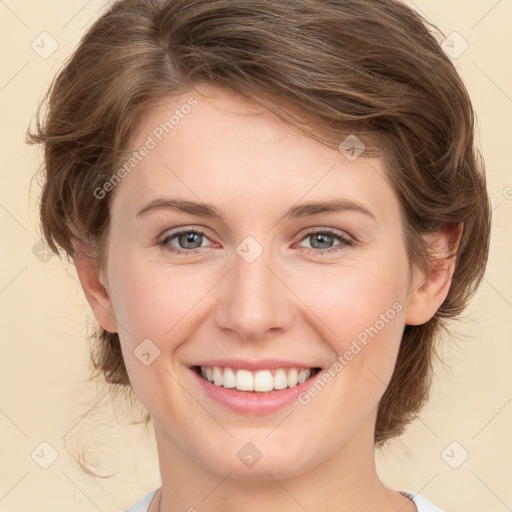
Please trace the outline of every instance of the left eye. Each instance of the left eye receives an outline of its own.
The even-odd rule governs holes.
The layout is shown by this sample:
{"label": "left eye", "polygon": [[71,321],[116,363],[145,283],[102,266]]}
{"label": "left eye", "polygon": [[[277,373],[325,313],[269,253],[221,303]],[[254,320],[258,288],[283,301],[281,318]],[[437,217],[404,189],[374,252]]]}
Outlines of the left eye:
{"label": "left eye", "polygon": [[[178,254],[190,254],[196,252],[199,248],[204,247],[203,242],[208,238],[205,232],[195,229],[185,229],[170,234],[159,244],[171,252]],[[300,241],[311,239],[311,248],[300,246],[305,249],[309,249],[317,254],[324,254],[338,251],[353,244],[352,240],[342,234],[329,229],[321,229],[305,234]],[[178,242],[178,248],[172,241],[176,239]],[[340,243],[332,245],[336,238]]]}
{"label": "left eye", "polygon": [[[206,238],[206,234],[199,230],[187,229],[171,234],[164,239],[160,244],[171,252],[180,253],[187,253],[201,247],[203,239]],[[178,239],[178,243],[182,248],[174,246],[171,241],[175,239]]]}
{"label": "left eye", "polygon": [[[342,234],[329,229],[323,229],[321,230],[311,231],[304,236],[301,241],[309,239],[311,240],[311,250],[318,254],[324,254],[343,250],[345,247],[353,244],[352,240]],[[340,243],[333,245],[331,245],[336,238]],[[305,249],[309,249],[307,246]]]}

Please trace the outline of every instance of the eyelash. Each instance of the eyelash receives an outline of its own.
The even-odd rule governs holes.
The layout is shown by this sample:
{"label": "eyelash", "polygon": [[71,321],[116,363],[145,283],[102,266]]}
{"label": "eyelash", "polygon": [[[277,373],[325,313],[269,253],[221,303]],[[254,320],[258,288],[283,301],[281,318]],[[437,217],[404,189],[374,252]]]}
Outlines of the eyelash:
{"label": "eyelash", "polygon": [[[332,236],[340,241],[340,243],[331,248],[325,250],[312,248],[305,248],[309,253],[313,252],[317,255],[323,255],[341,251],[350,246],[354,245],[354,241],[334,230],[330,228],[323,228],[309,231],[303,235],[303,237],[298,241],[300,242],[313,235],[318,234],[327,234]],[[170,244],[170,241],[179,236],[186,233],[190,233],[199,234],[208,237],[206,232],[197,228],[191,229],[184,228],[168,235],[161,243],[159,244],[169,252],[179,255],[186,255],[197,254],[200,248],[192,249],[180,249]]]}

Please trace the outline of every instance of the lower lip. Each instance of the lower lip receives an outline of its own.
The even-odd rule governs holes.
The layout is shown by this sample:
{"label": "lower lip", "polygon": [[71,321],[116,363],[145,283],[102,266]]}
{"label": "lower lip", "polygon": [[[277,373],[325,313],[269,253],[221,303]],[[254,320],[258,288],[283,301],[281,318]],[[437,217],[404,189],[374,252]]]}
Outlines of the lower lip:
{"label": "lower lip", "polygon": [[266,392],[258,392],[254,393],[225,388],[221,386],[217,386],[204,379],[193,369],[190,370],[203,389],[209,397],[218,402],[227,408],[241,414],[258,416],[273,413],[282,409],[293,403],[298,401],[298,395],[306,390],[313,384],[317,377],[321,375],[321,371],[308,379],[303,383],[291,388]]}

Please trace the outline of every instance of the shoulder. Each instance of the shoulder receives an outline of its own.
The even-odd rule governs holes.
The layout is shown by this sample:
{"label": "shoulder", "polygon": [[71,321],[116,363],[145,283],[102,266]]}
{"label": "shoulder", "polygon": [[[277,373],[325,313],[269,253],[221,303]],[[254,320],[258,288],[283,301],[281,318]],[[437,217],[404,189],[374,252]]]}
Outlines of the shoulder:
{"label": "shoulder", "polygon": [[136,503],[126,510],[124,511],[127,512],[147,512],[149,506],[152,500],[159,489],[157,488],[149,493]]}
{"label": "shoulder", "polygon": [[401,491],[401,493],[410,499],[414,502],[417,508],[418,512],[443,512],[442,510],[433,504],[425,498],[417,494],[407,491]]}

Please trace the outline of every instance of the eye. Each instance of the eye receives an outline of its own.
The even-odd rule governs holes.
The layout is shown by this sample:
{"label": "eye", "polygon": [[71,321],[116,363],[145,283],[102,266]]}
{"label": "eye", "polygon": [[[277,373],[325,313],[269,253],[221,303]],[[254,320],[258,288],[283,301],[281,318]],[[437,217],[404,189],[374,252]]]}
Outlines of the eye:
{"label": "eye", "polygon": [[[352,240],[345,235],[330,228],[323,228],[310,231],[303,236],[302,241],[310,239],[312,248],[307,252],[313,252],[314,254],[323,255],[341,251],[354,244]],[[337,239],[339,244],[332,245]],[[307,246],[305,249],[309,249]]]}
{"label": "eye", "polygon": [[[169,234],[160,244],[163,247],[169,252],[177,254],[184,254],[201,253],[197,249],[203,247],[202,242],[207,239],[205,231],[198,229],[185,228]],[[178,246],[171,242],[176,239]]]}
{"label": "eye", "polygon": [[[184,228],[167,235],[159,244],[167,251],[171,253],[182,255],[200,254],[203,252],[198,250],[209,246],[202,244],[208,238],[206,232],[197,228]],[[317,255],[323,255],[341,251],[355,243],[345,235],[330,228],[323,228],[309,231],[302,237],[301,242],[310,238],[312,247],[311,248],[300,246],[304,249]],[[333,245],[337,239],[338,243]]]}

